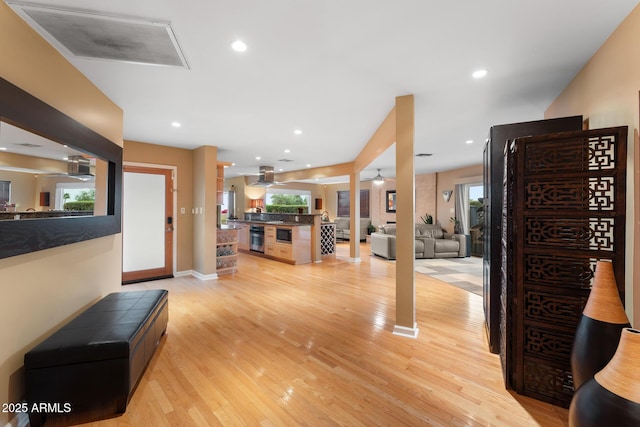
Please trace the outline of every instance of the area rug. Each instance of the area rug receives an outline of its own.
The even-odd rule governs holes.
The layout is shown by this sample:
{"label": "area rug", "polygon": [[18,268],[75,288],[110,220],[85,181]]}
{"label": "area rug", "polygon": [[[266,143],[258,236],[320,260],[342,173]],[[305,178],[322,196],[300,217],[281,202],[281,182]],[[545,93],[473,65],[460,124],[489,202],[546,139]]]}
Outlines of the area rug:
{"label": "area rug", "polygon": [[415,259],[415,268],[416,272],[427,275],[431,277],[478,295],[483,296],[482,258],[476,257],[467,257],[465,258],[420,259]]}

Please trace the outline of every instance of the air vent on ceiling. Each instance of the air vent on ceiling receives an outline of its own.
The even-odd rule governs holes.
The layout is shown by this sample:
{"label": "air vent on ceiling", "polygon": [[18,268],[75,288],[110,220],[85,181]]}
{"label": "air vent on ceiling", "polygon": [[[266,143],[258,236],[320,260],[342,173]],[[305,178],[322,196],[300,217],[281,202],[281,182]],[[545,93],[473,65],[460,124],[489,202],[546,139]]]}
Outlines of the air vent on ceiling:
{"label": "air vent on ceiling", "polygon": [[417,156],[415,157],[428,157],[432,156],[432,153],[420,153],[415,155]]}
{"label": "air vent on ceiling", "polygon": [[280,162],[293,162],[293,160],[284,158],[282,159],[277,160]]}
{"label": "air vent on ceiling", "polygon": [[109,16],[93,12],[77,11],[45,7],[27,3],[10,1],[8,4],[47,39],[54,45],[77,57],[153,65],[189,68],[185,58],[181,51],[170,23],[166,22],[157,22],[121,17]]}
{"label": "air vent on ceiling", "polygon": [[29,148],[39,148],[43,146],[41,145],[30,143],[17,143],[13,145]]}

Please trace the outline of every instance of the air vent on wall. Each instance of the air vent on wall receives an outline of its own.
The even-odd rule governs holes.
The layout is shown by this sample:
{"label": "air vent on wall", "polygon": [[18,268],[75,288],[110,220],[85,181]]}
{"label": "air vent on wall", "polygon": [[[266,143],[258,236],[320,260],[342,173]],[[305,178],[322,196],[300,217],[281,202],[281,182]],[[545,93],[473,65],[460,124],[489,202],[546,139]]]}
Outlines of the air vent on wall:
{"label": "air vent on wall", "polygon": [[111,16],[91,12],[52,8],[26,3],[9,1],[8,4],[43,36],[55,46],[76,57],[117,61],[132,63],[189,68],[185,58],[181,51],[170,23]]}

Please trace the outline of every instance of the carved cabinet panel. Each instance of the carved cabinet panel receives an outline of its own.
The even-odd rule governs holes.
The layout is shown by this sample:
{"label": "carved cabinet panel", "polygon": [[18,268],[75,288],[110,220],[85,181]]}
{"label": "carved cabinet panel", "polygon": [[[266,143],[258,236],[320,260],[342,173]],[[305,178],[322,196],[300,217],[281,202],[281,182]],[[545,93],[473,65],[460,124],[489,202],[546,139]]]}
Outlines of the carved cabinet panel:
{"label": "carved cabinet panel", "polygon": [[624,288],[626,161],[627,127],[568,132],[515,139],[509,144],[505,154],[503,225],[502,246],[501,327],[504,337],[501,341],[501,358],[507,386],[519,393],[568,408],[574,391],[570,362],[571,351],[576,328],[588,296],[597,259],[612,260],[620,294],[624,302]]}
{"label": "carved cabinet panel", "polygon": [[[500,315],[503,304],[500,297],[502,269],[501,258],[503,251],[501,243],[504,230],[502,222],[504,203],[503,185],[504,171],[504,154],[507,143],[517,137],[546,134],[569,131],[577,131],[582,129],[583,116],[573,116],[550,119],[497,125],[490,127],[489,136],[484,148],[483,159],[483,181],[484,185],[483,204],[484,213],[483,242],[483,302],[485,314],[485,323],[489,347],[491,353],[500,353]],[[549,189],[540,187],[537,191],[544,192],[557,191],[557,189]],[[541,196],[542,200],[550,198],[545,194]],[[567,197],[578,197],[572,193]]]}

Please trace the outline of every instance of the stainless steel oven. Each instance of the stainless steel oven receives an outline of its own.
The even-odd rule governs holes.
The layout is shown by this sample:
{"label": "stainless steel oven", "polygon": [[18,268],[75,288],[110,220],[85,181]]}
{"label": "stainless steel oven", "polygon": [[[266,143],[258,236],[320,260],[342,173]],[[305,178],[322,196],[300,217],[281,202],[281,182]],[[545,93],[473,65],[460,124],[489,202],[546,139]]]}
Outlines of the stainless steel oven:
{"label": "stainless steel oven", "polygon": [[290,228],[276,228],[276,240],[277,242],[286,243],[291,243],[292,241],[292,229]]}
{"label": "stainless steel oven", "polygon": [[250,250],[257,252],[264,253],[264,226],[251,225],[249,230],[250,238]]}

